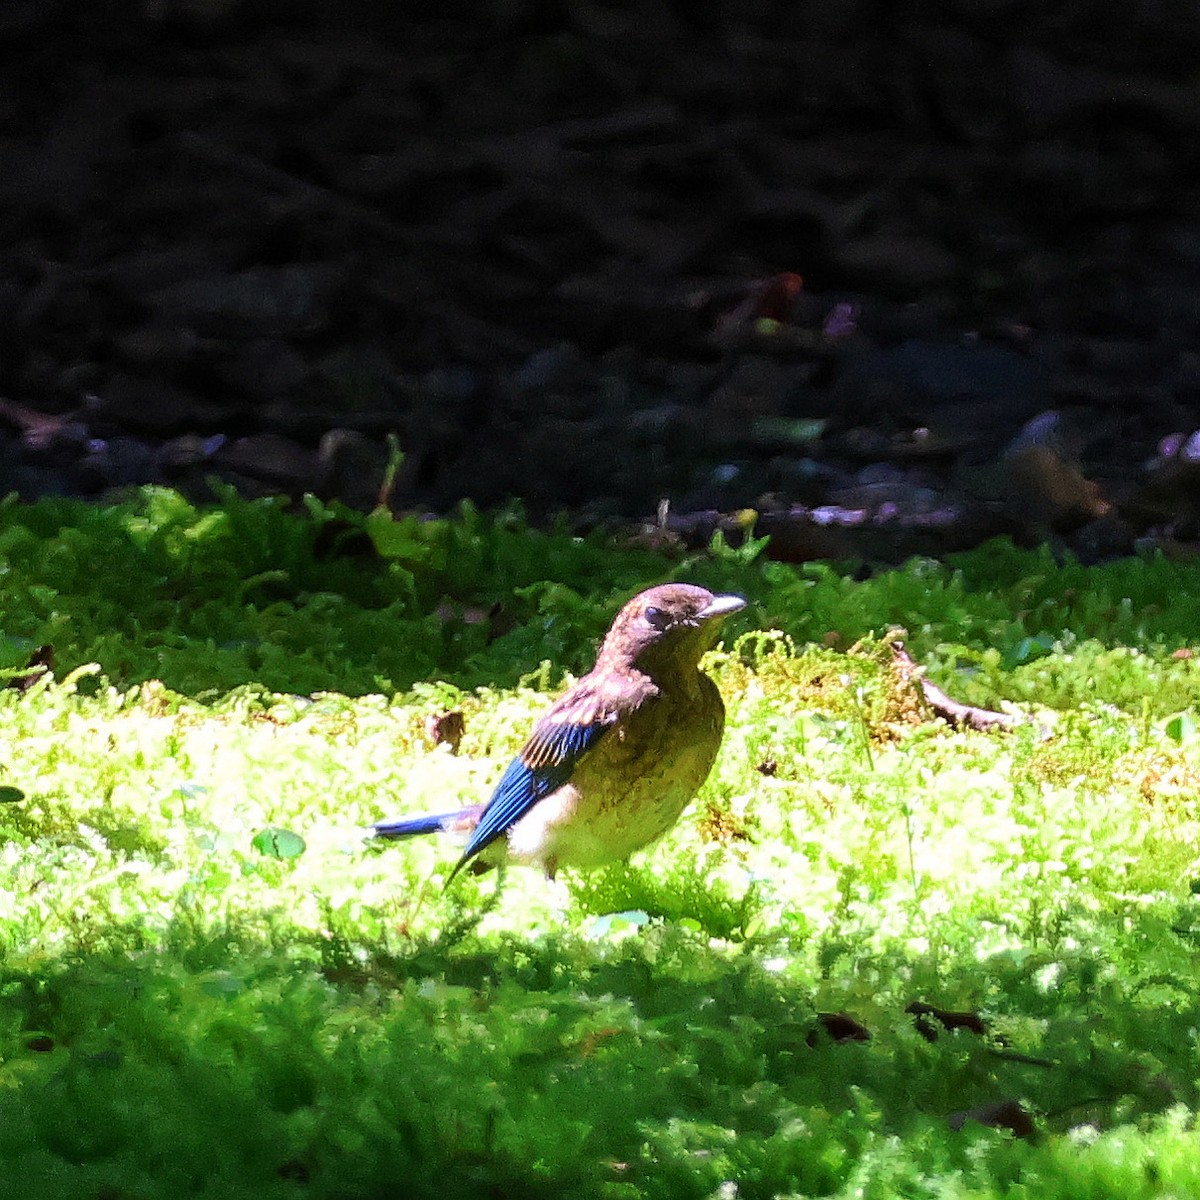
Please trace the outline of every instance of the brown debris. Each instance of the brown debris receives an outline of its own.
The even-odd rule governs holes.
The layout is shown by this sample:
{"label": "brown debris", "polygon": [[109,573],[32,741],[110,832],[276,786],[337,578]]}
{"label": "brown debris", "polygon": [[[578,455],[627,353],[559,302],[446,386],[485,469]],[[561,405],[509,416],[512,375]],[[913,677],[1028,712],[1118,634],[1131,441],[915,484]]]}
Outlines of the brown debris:
{"label": "brown debris", "polygon": [[465,716],[461,710],[447,710],[442,712],[428,714],[423,721],[423,731],[427,742],[433,746],[448,745],[452,754],[457,754],[462,738],[465,733]]}
{"label": "brown debris", "polygon": [[[820,1030],[835,1042],[843,1042],[852,1041],[863,1042],[871,1039],[871,1032],[857,1018],[846,1012],[818,1012],[816,1016]],[[818,1031],[814,1029],[807,1034],[806,1042],[811,1047],[817,1045],[819,1038]]]}
{"label": "brown debris", "polygon": [[937,1024],[950,1033],[961,1029],[982,1036],[988,1031],[982,1017],[975,1012],[946,1010],[918,1001],[912,1001],[904,1011],[914,1016],[916,1029],[926,1041],[935,1042],[939,1036]]}
{"label": "brown debris", "polygon": [[1009,488],[1008,503],[1026,526],[1035,531],[1068,532],[1111,513],[1113,507],[1102,495],[1098,485],[1084,477],[1079,468],[1050,447],[1042,445],[1023,446],[1004,458]]}
{"label": "brown debris", "polygon": [[924,678],[923,671],[909,655],[902,641],[897,639],[889,643],[892,655],[893,667],[904,680],[917,687],[934,714],[955,727],[965,727],[985,732],[1000,730],[1007,731],[1028,722],[1029,718],[1022,714],[1011,714],[983,709],[954,700],[936,685]]}
{"label": "brown debris", "polygon": [[53,645],[46,644],[39,647],[30,654],[21,673],[10,676],[2,686],[24,693],[53,671],[55,655]]}
{"label": "brown debris", "polygon": [[1009,1130],[1015,1138],[1032,1138],[1037,1130],[1032,1116],[1018,1099],[1007,1099],[947,1114],[946,1122],[953,1131],[960,1131],[969,1121],[992,1128]]}
{"label": "brown debris", "polygon": [[744,841],[753,841],[751,824],[727,806],[710,801],[699,818],[699,831],[702,838],[707,841],[726,843]]}
{"label": "brown debris", "polygon": [[36,448],[43,448],[68,426],[71,420],[71,414],[46,414],[0,396],[0,418],[8,422],[20,430],[23,440],[29,445]]}

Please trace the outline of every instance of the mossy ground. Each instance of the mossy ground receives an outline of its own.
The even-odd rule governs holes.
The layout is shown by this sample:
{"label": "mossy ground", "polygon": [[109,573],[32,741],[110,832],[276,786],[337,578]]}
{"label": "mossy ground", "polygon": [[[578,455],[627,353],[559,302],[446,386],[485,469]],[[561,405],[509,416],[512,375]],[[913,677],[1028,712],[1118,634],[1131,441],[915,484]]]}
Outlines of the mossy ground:
{"label": "mossy ground", "polygon": [[[227,499],[208,511],[152,491],[105,510],[57,502],[0,511],[0,656],[18,674],[33,647],[55,644],[56,675],[0,694],[0,1191],[37,1197],[279,1196],[936,1197],[1142,1197],[1199,1194],[1196,958],[1200,934],[1200,737],[1194,728],[1197,568],[1137,559],[1088,570],[998,545],[945,566],[923,561],[858,582],[830,568],[768,563],[754,543],[679,560],[467,513],[423,523]],[[567,672],[580,671],[620,599],[666,577],[738,590],[752,602],[709,665],[730,707],[719,765],[675,832],[625,867],[550,884],[527,870],[442,885],[456,852],[444,839],[366,849],[357,828],[383,813],[441,808],[483,797]],[[888,665],[884,636],[897,625],[932,678],[959,699],[995,707],[1015,702],[1035,719],[1011,733],[956,732],[924,713]],[[464,715],[459,753],[433,743],[425,717],[451,709]],[[907,1010],[916,1003],[967,1015],[960,1029]]]}

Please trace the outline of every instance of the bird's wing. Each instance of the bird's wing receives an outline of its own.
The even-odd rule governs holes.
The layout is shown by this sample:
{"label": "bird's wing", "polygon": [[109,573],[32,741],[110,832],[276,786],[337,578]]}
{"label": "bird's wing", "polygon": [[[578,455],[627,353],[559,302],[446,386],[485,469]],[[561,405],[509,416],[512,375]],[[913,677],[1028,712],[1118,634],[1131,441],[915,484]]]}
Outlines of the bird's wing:
{"label": "bird's wing", "polygon": [[455,868],[455,874],[469,860],[506,832],[542,799],[567,782],[578,762],[616,722],[619,712],[615,707],[604,705],[589,695],[567,695],[538,723],[528,741],[503,774]]}

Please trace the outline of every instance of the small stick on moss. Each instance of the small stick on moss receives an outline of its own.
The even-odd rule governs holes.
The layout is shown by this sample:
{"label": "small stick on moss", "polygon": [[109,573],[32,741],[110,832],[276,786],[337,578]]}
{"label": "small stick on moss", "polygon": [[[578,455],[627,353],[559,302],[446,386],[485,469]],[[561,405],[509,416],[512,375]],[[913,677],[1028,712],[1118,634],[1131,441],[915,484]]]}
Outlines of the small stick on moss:
{"label": "small stick on moss", "polygon": [[398,436],[393,432],[389,432],[386,436],[388,455],[387,463],[384,470],[377,498],[377,508],[382,509],[390,509],[392,495],[399,470],[405,457],[400,445]]}
{"label": "small stick on moss", "polygon": [[923,677],[923,669],[917,665],[908,653],[902,641],[896,639],[889,643],[893,658],[893,665],[898,674],[909,683],[919,687],[926,701],[936,716],[940,717],[956,728],[963,726],[982,731],[1009,730],[1028,722],[1029,718],[1022,714],[1012,714],[983,709],[954,700],[941,689]]}

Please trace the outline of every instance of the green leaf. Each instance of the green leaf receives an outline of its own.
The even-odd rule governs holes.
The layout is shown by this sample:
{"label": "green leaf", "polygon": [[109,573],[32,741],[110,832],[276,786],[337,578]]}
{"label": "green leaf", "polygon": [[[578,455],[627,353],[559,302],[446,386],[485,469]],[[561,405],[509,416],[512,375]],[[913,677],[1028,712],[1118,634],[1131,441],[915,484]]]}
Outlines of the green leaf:
{"label": "green leaf", "polygon": [[0,786],[0,804],[7,803],[13,803],[22,801],[26,798],[24,793],[21,789],[9,786]]}
{"label": "green leaf", "polygon": [[1044,634],[1033,637],[1027,636],[1021,639],[1004,657],[1004,667],[1010,670],[1025,663],[1041,658],[1051,653],[1053,649],[1053,639]]}
{"label": "green leaf", "polygon": [[605,914],[596,918],[592,924],[591,936],[599,938],[630,933],[650,922],[649,914],[641,910],[627,910],[627,911]]}
{"label": "green leaf", "polygon": [[299,857],[307,847],[302,837],[290,830],[277,827],[268,827],[257,834],[252,841],[253,847],[265,856],[280,859],[290,859]]}
{"label": "green leaf", "polygon": [[448,524],[439,520],[422,521],[410,516],[395,518],[385,509],[375,509],[365,520],[364,524],[377,552],[382,558],[411,565],[440,566],[444,559],[444,543]]}
{"label": "green leaf", "polygon": [[1167,736],[1177,744],[1181,744],[1195,735],[1197,728],[1195,719],[1189,712],[1180,712],[1167,719],[1164,726]]}

